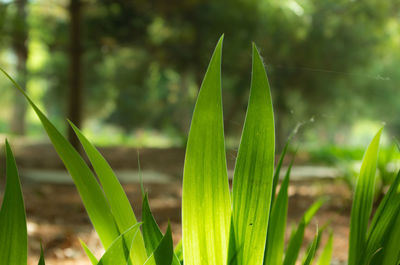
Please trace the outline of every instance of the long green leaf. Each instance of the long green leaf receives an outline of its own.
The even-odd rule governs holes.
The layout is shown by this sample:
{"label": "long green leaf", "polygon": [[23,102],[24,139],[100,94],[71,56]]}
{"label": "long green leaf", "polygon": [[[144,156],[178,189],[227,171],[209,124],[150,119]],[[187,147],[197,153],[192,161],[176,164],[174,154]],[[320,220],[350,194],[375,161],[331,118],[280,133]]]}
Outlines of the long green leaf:
{"label": "long green leaf", "polygon": [[[136,224],[116,238],[114,242],[110,246],[99,261],[97,265],[125,265],[129,262],[130,252],[134,251],[131,247],[134,239],[139,232],[140,234],[140,230],[139,230],[141,223],[136,223]],[[128,244],[125,243],[128,242]]]}
{"label": "long green leaf", "polygon": [[108,203],[100,186],[95,177],[85,162],[78,153],[47,118],[33,102],[19,85],[1,68],[0,69],[10,80],[15,86],[26,98],[39,118],[53,145],[73,179],[81,197],[93,225],[97,232],[104,247],[107,249],[114,239],[118,237],[120,233],[116,224]]}
{"label": "long green leaf", "polygon": [[248,108],[235,168],[233,183],[233,222],[235,229],[235,240],[237,245],[242,246],[242,250],[238,254],[238,264],[262,265],[263,261],[265,245],[268,223],[273,181],[273,177],[275,142],[274,121],[271,97],[268,81],[264,65],[261,56],[253,43],[253,65],[250,95]]}
{"label": "long green leaf", "polygon": [[6,185],[2,205],[0,211],[0,264],[27,265],[27,235],[26,218],[23,197],[19,178],[15,160],[10,146],[7,139],[5,143],[6,159]]}
{"label": "long green leaf", "polygon": [[368,224],[372,209],[375,184],[375,178],[379,145],[382,128],[375,136],[371,142],[364,156],[360,174],[357,180],[356,188],[352,207],[350,223],[349,253],[348,264],[351,265],[357,265],[361,264],[364,257],[364,253],[366,245],[366,240]]}
{"label": "long green leaf", "polygon": [[284,180],[283,180],[278,194],[276,199],[273,204],[269,225],[267,236],[266,245],[266,249],[264,255],[264,264],[273,265],[281,265],[283,260],[284,246],[285,232],[287,219],[288,205],[288,191],[290,176],[291,168],[293,164],[293,159],[286,173]]}
{"label": "long green leaf", "polygon": [[[120,231],[124,231],[137,223],[136,218],[129,201],[118,179],[109,164],[96,148],[94,147],[75,125],[70,122],[71,127],[72,127],[81,143],[92,165],[103,188],[105,194],[110,206],[111,211],[114,217]],[[135,238],[133,244],[133,248],[131,260],[135,264],[143,264],[147,259],[146,251],[142,235],[139,233]]]}
{"label": "long green leaf", "polygon": [[223,126],[221,88],[221,66],[222,44],[223,38],[221,37],[214,52],[200,90],[197,100],[192,120],[187,144],[184,171],[182,198],[182,225],[184,257],[185,265],[212,265],[220,265],[225,263],[227,259],[227,250],[231,210],[228,178],[227,177],[226,159]]}

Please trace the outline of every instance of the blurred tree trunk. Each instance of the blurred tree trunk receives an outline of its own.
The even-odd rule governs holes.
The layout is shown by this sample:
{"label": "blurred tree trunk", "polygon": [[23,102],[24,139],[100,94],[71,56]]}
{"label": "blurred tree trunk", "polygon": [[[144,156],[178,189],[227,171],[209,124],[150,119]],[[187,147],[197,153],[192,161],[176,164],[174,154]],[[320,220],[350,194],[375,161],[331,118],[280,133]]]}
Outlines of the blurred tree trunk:
{"label": "blurred tree trunk", "polygon": [[[81,128],[82,122],[82,103],[83,99],[82,86],[82,55],[81,32],[81,0],[70,0],[69,12],[70,18],[70,48],[69,52],[70,62],[69,79],[70,81],[67,106],[68,110],[68,119],[79,128]],[[79,142],[72,128],[68,124],[68,138],[72,145],[79,150]]]}
{"label": "blurred tree trunk", "polygon": [[[27,40],[28,36],[27,17],[27,12],[26,8],[27,4],[27,0],[20,0],[15,2],[17,8],[14,20],[13,37],[13,44],[12,44],[17,60],[16,64],[17,76],[17,81],[22,88],[25,89],[27,81],[27,68],[26,64],[28,55]],[[18,135],[24,135],[26,130],[25,124],[25,120],[27,105],[25,98],[16,90],[15,91],[13,111],[10,127],[11,127],[11,132]]]}

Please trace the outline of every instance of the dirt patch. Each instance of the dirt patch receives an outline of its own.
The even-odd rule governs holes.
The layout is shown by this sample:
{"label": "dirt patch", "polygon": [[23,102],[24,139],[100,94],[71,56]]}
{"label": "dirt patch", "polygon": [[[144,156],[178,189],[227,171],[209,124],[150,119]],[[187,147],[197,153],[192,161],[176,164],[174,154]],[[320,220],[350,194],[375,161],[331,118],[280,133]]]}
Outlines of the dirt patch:
{"label": "dirt patch", "polygon": [[[99,257],[102,253],[102,248],[97,236],[93,229],[74,186],[70,185],[51,184],[31,184],[23,186],[28,220],[29,242],[29,264],[37,264],[41,240],[45,249],[46,255],[46,264],[53,265],[81,264],[86,265],[90,264],[79,243],[79,239],[83,240],[94,252]],[[340,262],[346,261],[347,255],[347,246],[351,195],[346,185],[332,181],[322,181],[315,183],[296,183],[289,188],[290,198],[289,206],[288,237],[291,227],[299,220],[306,209],[319,197],[326,196],[329,200],[320,210],[306,231],[305,238],[305,244],[310,243],[315,233],[316,224],[321,226],[328,222],[334,231],[334,260]],[[157,221],[164,230],[169,220],[171,221],[175,245],[181,239],[181,232],[180,214],[181,206],[181,182],[175,182],[168,184],[146,184],[145,188],[149,193],[150,205]],[[125,184],[124,188],[139,219],[141,210],[141,196],[139,184]],[[326,234],[323,238],[323,243],[326,239]]]}

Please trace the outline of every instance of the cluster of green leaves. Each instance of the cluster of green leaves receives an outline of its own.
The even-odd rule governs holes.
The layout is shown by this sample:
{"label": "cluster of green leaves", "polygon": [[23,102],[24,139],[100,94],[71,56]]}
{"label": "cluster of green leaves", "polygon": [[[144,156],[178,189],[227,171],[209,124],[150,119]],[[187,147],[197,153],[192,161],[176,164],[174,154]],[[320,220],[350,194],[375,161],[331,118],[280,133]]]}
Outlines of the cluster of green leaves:
{"label": "cluster of green leaves", "polygon": [[[286,145],[274,173],[275,143],[273,109],[268,81],[263,62],[254,44],[251,86],[248,108],[235,168],[232,194],[229,190],[225,152],[221,90],[222,37],[214,52],[200,90],[194,112],[188,140],[184,170],[182,204],[182,243],[173,251],[171,228],[163,235],[150,210],[147,194],[143,191],[142,222],[138,222],[120,183],[108,163],[98,151],[72,123],[70,123],[80,141],[94,170],[92,171],[81,156],[61,134],[11,77],[5,73],[19,90],[24,94],[41,121],[55,148],[73,179],[92,222],[106,251],[99,261],[82,241],[82,245],[93,265],[123,264],[138,265],[178,265],[184,263],[188,265],[200,264],[205,265],[250,265],[277,264],[292,265],[296,264],[303,241],[305,229],[325,200],[319,200],[307,210],[299,224],[293,231],[285,251],[284,239],[287,219],[289,178],[291,165],[287,171],[278,193],[277,186],[282,164],[288,145]],[[356,188],[351,217],[349,265],[371,264],[398,265],[400,256],[399,241],[400,228],[395,226],[400,217],[400,204],[399,195],[400,173],[383,200],[368,228],[368,221],[371,216],[380,131],[375,137],[366,152]],[[26,250],[19,256],[19,239],[26,243],[26,229],[22,195],[14,161],[7,143],[8,168],[6,193],[0,217],[0,230],[0,255],[11,261],[6,264],[19,264],[11,259],[26,260]],[[300,264],[308,265],[313,262],[325,227],[316,230],[316,235],[307,250]],[[323,265],[329,265],[332,253],[332,232],[317,263]],[[17,239],[6,246],[5,242],[16,235]]]}
{"label": "cluster of green leaves", "polygon": [[374,194],[380,135],[382,130],[380,130],[376,135],[370,144],[365,154],[361,168],[360,174],[357,180],[354,197],[351,215],[349,246],[349,252],[348,265],[362,264],[381,265],[398,265],[400,262],[400,224],[400,170],[390,188],[379,205],[374,215],[370,224],[369,223],[373,206]]}

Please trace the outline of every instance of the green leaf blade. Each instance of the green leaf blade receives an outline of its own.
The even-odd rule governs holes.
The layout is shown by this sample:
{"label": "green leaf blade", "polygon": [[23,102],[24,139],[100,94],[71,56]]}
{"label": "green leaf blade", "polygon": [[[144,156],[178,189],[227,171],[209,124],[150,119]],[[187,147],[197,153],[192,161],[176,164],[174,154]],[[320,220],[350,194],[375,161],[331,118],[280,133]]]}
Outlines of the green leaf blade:
{"label": "green leaf blade", "polygon": [[131,251],[134,251],[131,246],[134,239],[139,232],[139,228],[142,223],[136,223],[136,224],[120,235],[114,241],[107,250],[99,261],[97,265],[126,265],[129,261]]}
{"label": "green leaf blade", "polygon": [[171,265],[173,261],[173,258],[174,254],[172,237],[171,228],[169,224],[167,230],[167,231],[159,243],[156,249],[155,250],[144,264],[145,265]]}
{"label": "green leaf blade", "polygon": [[80,241],[81,245],[85,252],[87,256],[93,265],[97,265],[99,261],[97,259],[95,256],[85,243],[81,240]]}
{"label": "green leaf blade", "polygon": [[365,256],[366,239],[369,219],[371,214],[374,194],[375,180],[379,144],[382,128],[375,136],[371,142],[364,155],[359,177],[358,176],[353,202],[351,214],[350,225],[349,252],[348,265],[355,265],[362,264]]}
{"label": "green leaf blade", "polygon": [[245,122],[235,168],[233,183],[233,222],[235,229],[235,240],[237,245],[242,249],[238,254],[238,264],[262,265],[263,261],[266,235],[267,231],[272,190],[274,161],[275,143],[274,121],[271,98],[268,81],[263,62],[254,44],[253,46],[253,65],[251,86],[249,103]]}
{"label": "green leaf blade", "polygon": [[39,258],[38,265],[45,265],[45,263],[44,254],[43,249],[41,244],[40,260]]}
{"label": "green leaf blade", "polygon": [[281,265],[283,260],[284,246],[285,233],[287,220],[288,204],[288,189],[289,185],[290,175],[291,168],[293,164],[293,160],[289,167],[283,180],[279,191],[277,197],[272,206],[271,214],[267,236],[266,245],[266,250],[264,256],[264,264],[275,265]]}
{"label": "green leaf blade", "polygon": [[192,119],[187,145],[184,170],[182,198],[182,221],[184,260],[186,265],[208,264],[213,265],[220,265],[225,263],[227,258],[227,248],[229,235],[230,215],[231,210],[228,178],[227,173],[223,125],[221,87],[221,70],[222,36],[214,52],[200,90]]}
{"label": "green leaf blade", "polygon": [[[109,164],[101,154],[88,140],[73,123],[69,122],[75,132],[85,151],[92,165],[101,184],[113,215],[120,232],[121,231],[125,231],[137,223],[137,220],[130,203],[118,179]],[[134,238],[133,246],[134,252],[132,252],[132,262],[135,264],[142,264],[146,261],[147,257],[146,251],[142,235],[140,233]]]}
{"label": "green leaf blade", "polygon": [[[148,194],[146,193],[143,199],[142,208],[142,221],[143,223],[142,228],[143,236],[146,248],[147,254],[150,256],[156,249],[163,237],[163,235],[152,214],[150,208],[148,200]],[[174,252],[172,264],[175,265],[181,265],[178,257]]]}
{"label": "green leaf blade", "polygon": [[317,262],[318,265],[330,265],[331,263],[333,248],[333,234],[331,231],[327,242]]}
{"label": "green leaf blade", "polygon": [[104,247],[107,249],[114,239],[120,235],[118,228],[107,201],[101,188],[95,177],[85,162],[80,155],[40,110],[23,90],[10,75],[0,68],[0,70],[14,85],[27,100],[39,118],[54,147],[71,176],[77,188],[87,212],[95,229],[97,232]]}
{"label": "green leaf blade", "polygon": [[0,211],[0,260],[2,264],[25,265],[27,264],[27,231],[25,210],[21,186],[14,156],[7,140],[5,145],[6,153],[6,185],[2,205]]}
{"label": "green leaf blade", "polygon": [[325,201],[325,199],[320,199],[311,205],[305,213],[296,230],[293,232],[288,244],[283,263],[283,265],[295,265],[297,260],[304,237],[305,229]]}

